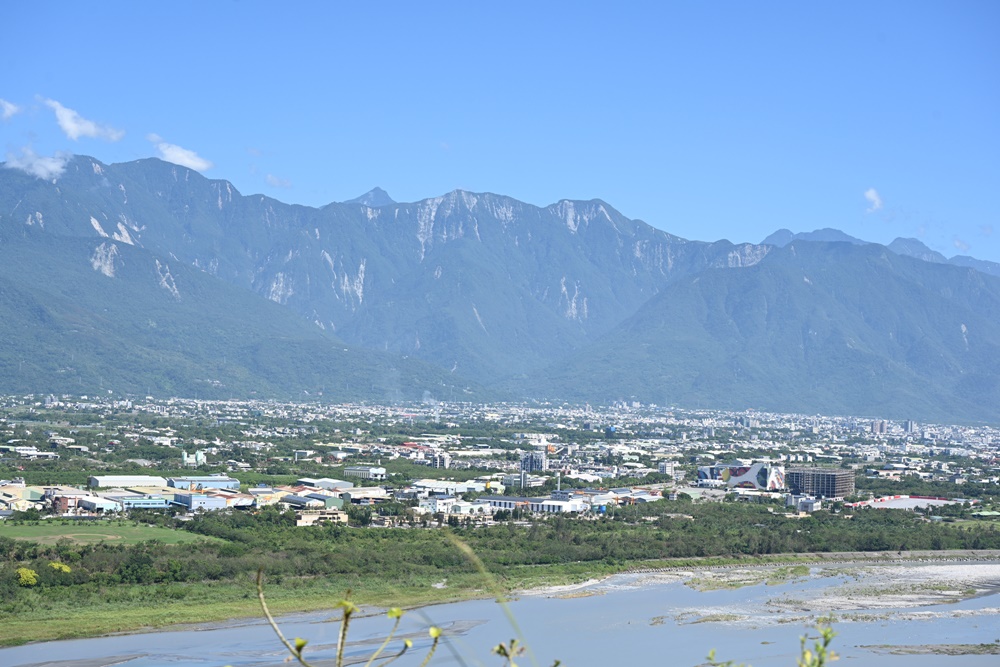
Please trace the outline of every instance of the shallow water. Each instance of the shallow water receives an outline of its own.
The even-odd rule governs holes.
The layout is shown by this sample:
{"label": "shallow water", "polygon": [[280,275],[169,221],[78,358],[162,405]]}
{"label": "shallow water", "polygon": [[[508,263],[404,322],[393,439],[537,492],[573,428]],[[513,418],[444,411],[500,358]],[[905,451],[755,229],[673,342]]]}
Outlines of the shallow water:
{"label": "shallow water", "polygon": [[[814,569],[814,577],[775,585],[760,584],[737,589],[697,591],[674,579],[652,575],[621,575],[557,597],[523,595],[508,606],[538,663],[526,658],[519,664],[546,667],[557,658],[570,666],[634,664],[691,666],[703,663],[710,648],[716,649],[716,657],[761,667],[794,666],[801,635],[811,632],[814,617],[822,615],[822,600],[846,584],[878,580],[891,566],[865,566],[856,570]],[[153,633],[45,643],[0,650],[0,665],[19,667],[49,663],[78,667],[118,664],[128,667],[191,666],[278,667],[287,656],[269,628],[261,622],[248,621]],[[991,667],[998,663],[998,656],[897,656],[878,654],[860,647],[885,644],[980,644],[1000,639],[1000,596],[994,591],[956,603],[837,611],[835,648],[845,665],[917,667],[946,664],[955,667]],[[445,627],[449,640],[439,648],[432,665],[500,665],[500,659],[489,654],[489,648],[516,635],[500,604],[481,600],[429,607],[407,613],[401,632],[412,633],[415,643],[410,655],[395,665],[419,665],[429,643],[425,628],[431,623]],[[282,617],[280,624],[287,638],[308,637],[307,657],[315,661],[333,658],[339,626],[330,612]],[[383,615],[354,620],[349,655],[366,658],[392,625]],[[773,601],[807,600],[814,611],[800,612]]]}

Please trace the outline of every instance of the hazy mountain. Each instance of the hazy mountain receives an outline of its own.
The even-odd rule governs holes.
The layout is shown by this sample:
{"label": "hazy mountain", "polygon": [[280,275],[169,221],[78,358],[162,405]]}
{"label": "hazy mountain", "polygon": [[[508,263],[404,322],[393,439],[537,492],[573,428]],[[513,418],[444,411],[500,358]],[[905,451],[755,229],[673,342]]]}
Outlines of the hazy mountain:
{"label": "hazy mountain", "polygon": [[762,245],[771,245],[779,247],[783,247],[794,241],[827,242],[844,242],[861,245],[868,242],[856,238],[836,229],[824,228],[810,232],[794,233],[787,229],[780,229],[770,235],[762,241]]}
{"label": "hazy mountain", "polygon": [[154,159],[111,165],[76,156],[56,181],[43,181],[13,169],[0,169],[0,372],[0,391],[93,391],[99,389],[209,396],[254,395],[380,400],[430,395],[444,400],[529,396],[582,401],[636,400],[684,405],[950,419],[1000,419],[1000,279],[954,264],[971,263],[987,271],[997,266],[969,258],[942,259],[913,239],[899,239],[889,249],[828,229],[799,235],[780,229],[763,245],[689,241],[626,218],[603,201],[562,201],[541,208],[497,194],[458,191],[412,203],[395,203],[378,188],[354,201],[315,208],[291,205],[260,195],[242,196],[228,181],[207,179],[196,172]]}
{"label": "hazy mountain", "polygon": [[605,203],[564,201],[542,208],[499,195],[456,192],[418,202],[375,207],[361,203],[330,204],[319,209],[285,204],[260,195],[243,196],[227,181],[210,180],[193,171],[154,159],[107,166],[87,157],[75,157],[55,184],[12,170],[0,170],[0,225],[40,229],[49,234],[117,240],[197,268],[291,309],[319,327],[357,345],[424,359],[482,384],[557,359],[609,330],[677,276],[713,266],[750,266],[768,252],[764,246],[690,242],[626,218]]}
{"label": "hazy mountain", "polygon": [[951,264],[957,266],[972,268],[985,273],[1000,277],[1000,264],[967,256],[959,255],[954,256],[949,259],[940,253],[929,248],[919,240],[911,238],[897,238],[887,247],[894,252],[901,255],[913,257],[930,262]]}
{"label": "hazy mountain", "polygon": [[969,267],[981,272],[1000,277],[1000,263],[993,262],[962,255],[957,255],[949,258],[948,263],[957,266]]}
{"label": "hazy mountain", "polygon": [[899,255],[913,257],[924,261],[938,263],[948,263],[947,258],[939,252],[931,250],[927,246],[917,239],[900,237],[891,242],[887,247],[895,253]]}
{"label": "hazy mountain", "polygon": [[376,208],[384,206],[388,206],[396,203],[389,195],[386,191],[377,186],[365,194],[350,200],[342,202],[346,204],[361,204],[369,207]]}
{"label": "hazy mountain", "polygon": [[444,399],[477,397],[448,374],[420,362],[351,347],[275,304],[179,262],[115,240],[60,237],[35,229],[5,230],[0,235],[0,339],[0,393],[30,393],[43,392],[89,394],[111,390],[124,393],[211,398],[282,396],[286,398],[389,401],[420,398],[427,392]]}
{"label": "hazy mountain", "polygon": [[756,266],[741,271],[711,270],[674,282],[620,326],[569,362],[548,367],[524,379],[537,397],[601,401],[631,399],[689,406],[769,409],[773,410],[948,419],[1000,420],[1000,279],[969,269],[924,262],[897,255],[878,245],[823,244],[797,241],[770,254]]}

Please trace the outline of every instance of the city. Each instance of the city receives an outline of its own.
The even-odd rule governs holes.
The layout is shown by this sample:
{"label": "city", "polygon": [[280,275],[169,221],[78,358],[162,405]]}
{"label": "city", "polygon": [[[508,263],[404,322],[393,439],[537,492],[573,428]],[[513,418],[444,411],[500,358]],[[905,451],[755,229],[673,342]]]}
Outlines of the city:
{"label": "city", "polygon": [[[599,514],[621,505],[651,502],[684,494],[693,499],[783,502],[794,512],[859,503],[914,508],[981,500],[979,490],[992,491],[1000,477],[1000,432],[999,428],[749,412],[683,411],[629,403],[607,407],[500,404],[333,405],[235,401],[119,400],[46,396],[3,398],[3,460],[10,478],[0,483],[0,517],[28,511],[47,516],[89,518],[153,509],[179,513],[221,510],[252,510],[273,504],[297,513],[303,525],[325,520],[348,523],[347,508],[369,508],[365,525],[441,526],[442,520],[492,522],[499,511],[516,511],[518,518],[547,513]],[[906,481],[949,489],[931,494],[903,493]],[[392,501],[396,514],[380,516],[376,506]]]}

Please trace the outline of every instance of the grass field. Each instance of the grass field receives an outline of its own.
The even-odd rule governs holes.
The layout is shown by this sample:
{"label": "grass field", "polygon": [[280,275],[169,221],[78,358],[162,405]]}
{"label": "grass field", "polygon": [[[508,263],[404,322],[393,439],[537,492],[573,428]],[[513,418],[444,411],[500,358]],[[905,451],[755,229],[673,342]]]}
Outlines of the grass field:
{"label": "grass field", "polygon": [[46,521],[35,525],[0,524],[0,537],[31,541],[43,544],[54,544],[63,538],[77,544],[94,544],[102,542],[111,542],[123,544],[133,544],[145,541],[154,540],[167,544],[175,544],[210,539],[215,539],[178,530],[156,526],[138,525],[128,522],[63,523]]}

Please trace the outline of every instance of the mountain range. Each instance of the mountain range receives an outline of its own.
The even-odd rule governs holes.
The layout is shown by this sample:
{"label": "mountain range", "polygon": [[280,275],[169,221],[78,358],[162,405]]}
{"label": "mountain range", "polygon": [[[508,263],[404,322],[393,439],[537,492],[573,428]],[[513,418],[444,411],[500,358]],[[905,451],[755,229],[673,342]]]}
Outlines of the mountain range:
{"label": "mountain range", "polygon": [[318,396],[333,400],[483,400],[490,398],[590,401],[638,400],[667,404],[966,420],[994,420],[1000,417],[998,378],[1000,266],[970,258],[943,258],[913,239],[899,239],[887,247],[862,242],[830,229],[799,236],[783,229],[759,244],[688,241],[622,215],[604,201],[563,201],[541,208],[497,194],[458,191],[412,203],[397,203],[382,189],[319,208],[291,205],[260,195],[243,196],[229,183],[156,159],[109,165],[77,155],[54,182],[11,169],[0,169],[0,328],[7,343],[0,355],[0,392],[116,392],[203,396]]}

